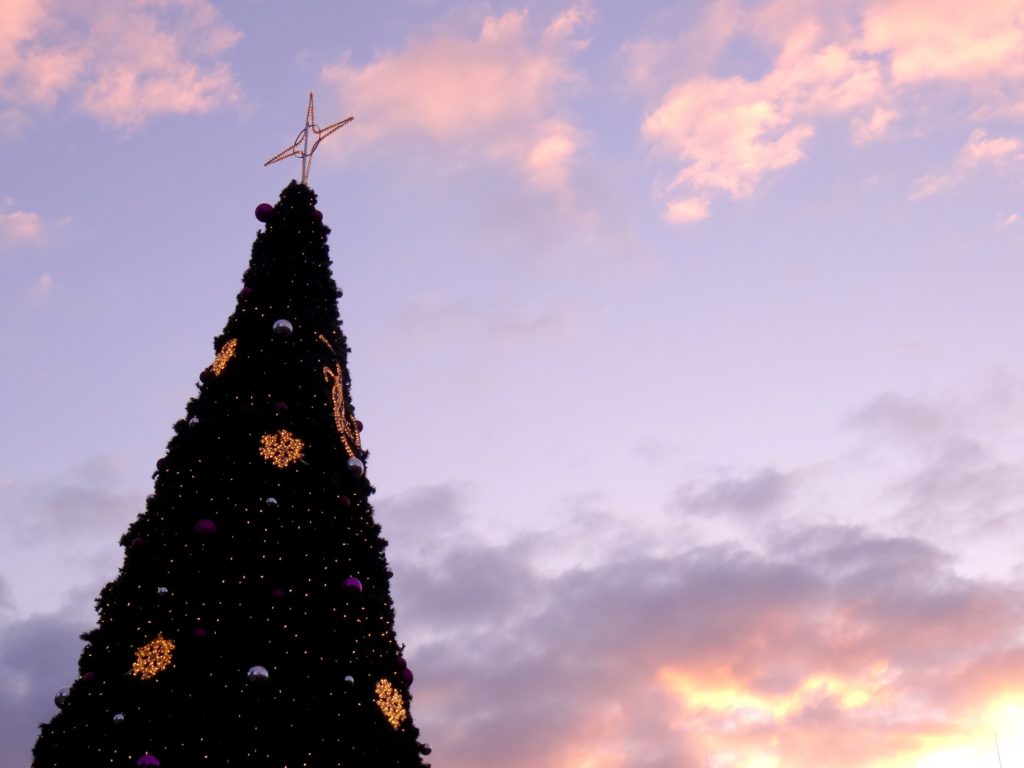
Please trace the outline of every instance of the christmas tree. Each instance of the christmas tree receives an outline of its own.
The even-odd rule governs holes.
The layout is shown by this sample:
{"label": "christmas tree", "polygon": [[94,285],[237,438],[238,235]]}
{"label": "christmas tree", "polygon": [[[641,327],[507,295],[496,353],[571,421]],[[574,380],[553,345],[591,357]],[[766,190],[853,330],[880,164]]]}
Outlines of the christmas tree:
{"label": "christmas tree", "polygon": [[97,598],[98,627],[85,634],[77,681],[57,694],[58,714],[43,728],[34,750],[34,768],[161,765],[167,768],[234,765],[248,768],[419,767],[430,748],[420,743],[409,712],[411,675],[396,639],[384,540],[374,519],[358,422],[350,398],[346,338],[342,332],[324,225],[313,192],[305,183],[291,182],[275,206],[259,205],[256,216],[267,225],[257,236],[234,313],[214,343],[215,355],[156,469],[154,494],[120,541],[125,548],[123,567]]}

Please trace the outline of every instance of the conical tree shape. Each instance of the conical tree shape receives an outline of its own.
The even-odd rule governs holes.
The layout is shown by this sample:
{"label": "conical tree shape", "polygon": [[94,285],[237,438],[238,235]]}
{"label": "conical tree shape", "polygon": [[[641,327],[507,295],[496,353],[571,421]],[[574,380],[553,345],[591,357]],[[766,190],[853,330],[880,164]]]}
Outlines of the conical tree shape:
{"label": "conical tree shape", "polygon": [[346,361],[348,347],[341,329],[324,225],[312,189],[294,182],[285,189],[256,240],[236,308],[215,344],[216,355],[157,467],[154,495],[124,536],[125,560],[118,577],[106,586],[98,600],[99,627],[86,634],[78,678],[62,698],[60,712],[43,728],[34,751],[34,768],[160,765],[169,768],[238,766],[248,768],[372,768],[421,766],[424,752],[409,712],[411,676],[395,637],[385,545],[367,497],[374,491],[364,475],[358,423],[353,417]]}

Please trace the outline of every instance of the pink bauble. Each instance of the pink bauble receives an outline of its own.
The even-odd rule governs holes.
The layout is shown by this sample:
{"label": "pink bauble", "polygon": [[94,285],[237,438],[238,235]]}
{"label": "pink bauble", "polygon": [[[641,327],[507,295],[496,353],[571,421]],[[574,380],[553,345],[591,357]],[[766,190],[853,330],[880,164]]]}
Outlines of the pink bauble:
{"label": "pink bauble", "polygon": [[289,407],[287,403],[280,401],[274,404],[274,411],[279,414],[284,414],[288,412]]}
{"label": "pink bauble", "polygon": [[148,753],[146,753],[137,759],[136,764],[138,766],[160,766],[160,762],[158,758]]}
{"label": "pink bauble", "polygon": [[243,297],[247,297],[252,294],[252,289],[248,286],[244,286],[240,291],[240,295]]}
{"label": "pink bauble", "polygon": [[362,432],[363,430],[363,423],[359,420],[355,420],[355,424],[357,431]]}
{"label": "pink bauble", "polygon": [[258,221],[265,223],[269,221],[273,217],[274,211],[274,207],[268,203],[260,203],[255,210],[255,215]]}
{"label": "pink bauble", "polygon": [[361,592],[363,588],[361,581],[355,577],[350,577],[345,579],[342,586],[347,589],[356,592]]}
{"label": "pink bauble", "polygon": [[403,681],[407,684],[411,684],[413,682],[414,676],[411,670],[406,667],[400,671],[400,676]]}
{"label": "pink bauble", "polygon": [[213,520],[207,519],[200,519],[194,526],[194,533],[201,535],[211,535],[217,532],[217,527]]}
{"label": "pink bauble", "polygon": [[323,218],[323,216],[322,212],[317,209],[314,209],[313,214],[314,218],[318,221],[322,222]]}
{"label": "pink bauble", "polygon": [[407,669],[407,663],[402,655],[396,657],[396,665],[398,669]]}

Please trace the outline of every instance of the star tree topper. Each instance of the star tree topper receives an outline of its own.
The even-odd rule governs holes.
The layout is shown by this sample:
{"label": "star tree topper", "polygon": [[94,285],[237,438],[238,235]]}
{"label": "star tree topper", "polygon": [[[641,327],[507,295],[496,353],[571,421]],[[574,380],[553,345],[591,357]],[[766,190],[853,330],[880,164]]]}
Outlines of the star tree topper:
{"label": "star tree topper", "polygon": [[[292,146],[276,155],[265,163],[265,167],[291,157],[299,157],[302,161],[302,184],[307,184],[313,154],[323,139],[332,134],[353,120],[352,116],[323,128],[316,125],[314,114],[314,94],[310,92],[305,127],[298,135]],[[309,146],[311,132],[315,139],[311,147]]]}

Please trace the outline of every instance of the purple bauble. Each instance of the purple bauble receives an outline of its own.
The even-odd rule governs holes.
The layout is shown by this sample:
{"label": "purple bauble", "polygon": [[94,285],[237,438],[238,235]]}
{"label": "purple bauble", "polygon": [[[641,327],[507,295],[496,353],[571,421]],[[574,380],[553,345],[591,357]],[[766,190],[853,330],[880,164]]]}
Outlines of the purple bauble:
{"label": "purple bauble", "polygon": [[249,297],[252,293],[252,288],[248,286],[244,286],[240,291],[240,296],[245,297]]}
{"label": "purple bauble", "polygon": [[195,627],[191,633],[193,638],[201,639],[207,637],[207,631],[202,627]]}
{"label": "purple bauble", "polygon": [[212,369],[204,369],[200,374],[199,378],[201,382],[205,383],[212,379],[214,375]]}
{"label": "purple bauble", "polygon": [[407,684],[412,684],[414,677],[413,672],[407,667],[400,671],[400,676],[403,681]]}
{"label": "purple bauble", "polygon": [[137,759],[136,764],[138,766],[160,766],[160,762],[158,758],[148,753],[146,753]]}
{"label": "purple bauble", "polygon": [[287,403],[280,401],[274,404],[274,411],[278,414],[283,414],[287,413],[289,408]]}
{"label": "purple bauble", "polygon": [[273,217],[274,211],[274,207],[268,203],[260,203],[255,210],[255,215],[258,221],[265,223],[269,221]]}
{"label": "purple bauble", "polygon": [[323,218],[323,216],[322,212],[317,209],[314,209],[313,214],[314,218],[319,222],[322,222]]}
{"label": "purple bauble", "polygon": [[361,592],[363,588],[361,581],[355,577],[350,577],[345,579],[342,586],[350,591]]}
{"label": "purple bauble", "polygon": [[397,669],[403,670],[407,668],[407,663],[403,656],[398,656],[395,661]]}
{"label": "purple bauble", "polygon": [[279,588],[275,588],[270,591],[271,597],[275,599],[280,599],[284,598],[285,594],[284,590]]}
{"label": "purple bauble", "polygon": [[93,682],[96,678],[96,674],[91,671],[87,671],[80,676],[80,680],[84,682]]}
{"label": "purple bauble", "polygon": [[161,471],[166,467],[167,463],[166,457],[161,457],[156,463],[156,470]]}
{"label": "purple bauble", "polygon": [[346,495],[342,495],[338,497],[338,499],[341,506],[347,508],[351,507],[352,503],[350,498]]}
{"label": "purple bauble", "polygon": [[355,424],[357,431],[362,432],[363,430],[363,423],[359,420],[355,420]]}
{"label": "purple bauble", "polygon": [[145,544],[145,540],[141,537],[136,537],[131,540],[130,547],[134,549],[141,547]]}
{"label": "purple bauble", "polygon": [[195,523],[193,530],[196,534],[203,535],[211,535],[217,532],[217,527],[213,520],[207,519],[201,519]]}

